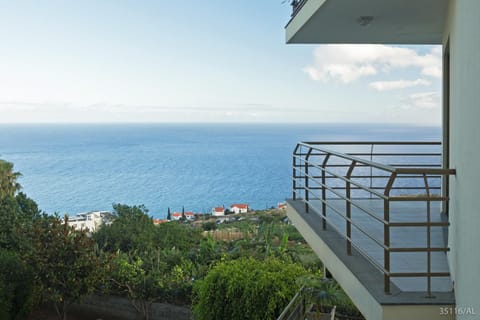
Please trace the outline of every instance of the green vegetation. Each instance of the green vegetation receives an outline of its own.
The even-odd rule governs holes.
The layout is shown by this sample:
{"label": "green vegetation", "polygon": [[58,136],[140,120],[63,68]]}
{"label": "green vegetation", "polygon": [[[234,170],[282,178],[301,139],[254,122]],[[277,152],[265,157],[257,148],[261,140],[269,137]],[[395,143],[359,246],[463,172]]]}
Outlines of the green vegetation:
{"label": "green vegetation", "polygon": [[191,306],[197,319],[257,319],[276,318],[302,284],[308,286],[312,301],[328,292],[333,292],[336,300],[323,300],[323,306],[333,304],[355,311],[339,287],[333,282],[327,290],[323,282],[319,288],[318,282],[322,277],[322,264],[295,228],[287,223],[284,212],[274,209],[227,216],[223,222],[207,217],[202,222],[175,221],[154,225],[145,206],[112,205],[116,220],[92,234],[75,230],[66,224],[68,217],[49,216],[40,211],[36,203],[20,191],[17,179],[19,175],[10,163],[0,160],[0,319],[23,319],[33,310],[42,306],[54,306],[60,319],[67,319],[69,306],[91,293],[123,296],[128,298],[133,306],[144,319],[149,319],[151,306],[155,301]]}
{"label": "green vegetation", "polygon": [[298,264],[286,262],[276,258],[268,258],[262,261],[243,257],[237,260],[222,262],[216,265],[203,280],[196,282],[194,287],[197,299],[194,308],[194,313],[197,320],[232,319],[274,319],[279,315],[299,288],[300,287],[296,280],[307,272]]}
{"label": "green vegetation", "polygon": [[95,248],[95,241],[87,235],[85,231],[77,231],[56,216],[49,219],[44,219],[35,225],[31,237],[30,248],[25,253],[25,259],[29,265],[33,266],[36,280],[42,289],[44,301],[52,302],[58,315],[63,319],[67,319],[67,311],[71,304],[79,301],[84,296],[93,292],[96,286],[101,284],[104,277],[106,265],[103,260],[100,253]]}

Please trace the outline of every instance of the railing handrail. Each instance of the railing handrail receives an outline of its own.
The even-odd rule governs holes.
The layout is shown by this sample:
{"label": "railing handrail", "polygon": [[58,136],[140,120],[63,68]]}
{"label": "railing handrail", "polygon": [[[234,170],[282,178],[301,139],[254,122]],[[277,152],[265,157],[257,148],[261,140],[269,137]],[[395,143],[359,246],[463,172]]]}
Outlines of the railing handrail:
{"label": "railing handrail", "polygon": [[[303,292],[305,288],[303,285],[296,293],[289,303],[285,308],[282,313],[278,316],[277,320],[287,320],[291,318],[286,318],[289,314],[289,312],[292,307],[296,307],[299,303],[304,303],[303,298]],[[303,314],[300,316],[304,316]]]}
{"label": "railing handrail", "polygon": [[[448,174],[456,174],[454,169],[437,168],[433,167],[420,167],[422,168],[415,167],[409,168],[401,167],[397,167],[363,159],[353,155],[339,152],[325,148],[313,147],[313,145],[334,145],[336,144],[330,141],[328,142],[301,142],[296,145],[302,146],[342,158],[346,160],[355,161],[359,163],[392,173],[403,174],[441,174],[439,175]],[[395,141],[391,143],[385,141],[365,142],[344,142],[346,141],[337,143],[337,145],[441,145],[441,143],[432,141],[420,142],[409,142],[403,141],[401,142]],[[376,155],[375,153],[371,153],[372,155]],[[418,154],[419,156],[424,154]],[[409,154],[414,154],[410,152]]]}
{"label": "railing handrail", "polygon": [[[338,230],[327,218],[326,214],[327,210],[331,210],[345,220],[347,230],[344,236],[347,241],[347,252],[351,255],[351,246],[356,247],[361,254],[370,261],[376,261],[351,238],[351,231],[352,227],[372,240],[384,250],[384,266],[374,263],[385,276],[385,291],[390,293],[390,277],[427,277],[427,292],[431,294],[431,277],[449,276],[449,272],[431,272],[431,252],[448,252],[448,247],[432,247],[430,240],[431,227],[448,227],[448,222],[431,222],[431,201],[448,201],[448,196],[432,193],[433,190],[442,190],[438,186],[430,184],[428,179],[446,177],[455,173],[454,169],[440,167],[439,163],[431,163],[433,159],[440,162],[441,153],[429,151],[413,152],[409,150],[390,152],[374,152],[374,145],[389,146],[441,146],[441,142],[431,141],[386,141],[362,142],[346,141],[337,142],[331,141],[319,141],[317,142],[299,142],[293,153],[293,196],[295,200],[297,190],[304,190],[305,196],[304,200],[306,213],[313,205],[310,195],[315,200],[321,200],[322,225],[325,230],[327,220],[334,229]],[[396,252],[427,252],[428,273],[413,272],[391,272],[390,261],[390,254]],[[426,202],[427,221],[412,221],[390,222],[390,203],[396,201]],[[427,234],[427,247],[410,247],[392,246],[390,242],[390,228],[401,227],[425,227]],[[366,229],[351,219],[351,212],[352,206],[357,208],[362,214],[366,214],[384,226],[384,238],[383,242],[371,236]],[[358,190],[383,201],[383,218],[359,203],[358,198],[352,197],[351,190]],[[383,164],[373,160],[376,156],[399,157],[404,153],[413,156],[425,158],[428,164],[421,161],[417,164],[401,163],[397,166]],[[369,159],[357,157],[354,152],[346,153],[323,147],[321,145],[356,146],[370,146],[370,152],[355,152],[360,155],[369,156]],[[400,179],[420,179],[420,186],[393,186]],[[345,202],[345,212],[337,209],[329,203],[333,198]],[[372,178],[386,180],[386,184],[382,187],[372,183]],[[403,190],[415,190],[419,193],[392,194],[392,191]],[[328,185],[328,179],[332,179],[345,186],[333,185]],[[360,168],[364,171],[370,169],[370,173],[352,173],[356,168]],[[357,179],[370,179],[370,187]],[[302,187],[296,187],[297,179],[304,182]],[[372,169],[384,171],[380,174],[373,174]],[[338,173],[341,168],[346,169],[347,173]],[[322,194],[318,195],[316,190],[322,190]],[[323,156],[323,161],[319,160],[318,156]],[[326,192],[334,197],[327,197]],[[336,190],[345,190],[343,193]]]}

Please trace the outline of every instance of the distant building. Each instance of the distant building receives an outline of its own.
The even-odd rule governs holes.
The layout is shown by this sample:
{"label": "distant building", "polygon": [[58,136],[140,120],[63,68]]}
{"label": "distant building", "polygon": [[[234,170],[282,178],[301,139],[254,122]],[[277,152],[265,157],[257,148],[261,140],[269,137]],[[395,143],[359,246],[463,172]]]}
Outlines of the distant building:
{"label": "distant building", "polygon": [[80,213],[74,216],[68,218],[68,225],[73,227],[77,230],[86,230],[90,232],[94,232],[98,230],[102,225],[107,225],[112,223],[115,216],[111,212],[107,211],[91,211],[93,212]]}
{"label": "distant building", "polygon": [[224,207],[216,207],[212,209],[212,215],[215,216],[223,216],[225,215],[225,211]]}
{"label": "distant building", "polygon": [[232,204],[230,207],[230,211],[236,214],[241,213],[247,213],[249,209],[248,204]]}
{"label": "distant building", "polygon": [[157,225],[168,222],[170,220],[162,219],[153,219],[153,224],[156,225]]}
{"label": "distant building", "polygon": [[[195,220],[195,216],[193,212],[185,212],[184,214],[186,219],[191,221]],[[175,212],[171,215],[172,219],[173,220],[177,220],[177,221],[181,219],[182,217],[182,213],[178,212]]]}
{"label": "distant building", "polygon": [[176,212],[175,212],[171,215],[172,219],[173,220],[177,220],[177,221],[181,219],[182,217],[182,213]]}
{"label": "distant building", "polygon": [[278,203],[277,206],[278,209],[285,210],[287,209],[287,204],[285,203]]}

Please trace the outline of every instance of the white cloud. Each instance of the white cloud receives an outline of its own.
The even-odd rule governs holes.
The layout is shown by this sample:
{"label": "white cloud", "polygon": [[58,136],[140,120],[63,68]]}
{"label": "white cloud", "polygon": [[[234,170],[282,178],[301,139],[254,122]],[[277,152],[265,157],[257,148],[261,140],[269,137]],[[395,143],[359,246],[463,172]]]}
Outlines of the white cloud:
{"label": "white cloud", "polygon": [[441,54],[441,50],[435,47],[428,53],[422,55],[410,48],[381,45],[351,45],[334,44],[317,47],[314,51],[314,60],[312,64],[303,69],[309,75],[312,80],[322,81],[339,80],[344,83],[348,83],[356,80],[362,77],[374,75],[383,72],[387,72],[395,68],[400,68],[415,67],[420,69],[422,75],[434,77],[440,77],[442,69]]}
{"label": "white cloud", "polygon": [[407,97],[402,100],[403,107],[408,109],[412,108],[429,109],[436,109],[440,107],[441,100],[439,92],[423,92],[421,93],[417,93],[411,94]]}
{"label": "white cloud", "polygon": [[418,78],[420,79],[412,80],[408,80],[386,81],[382,81],[370,82],[369,86],[378,91],[383,91],[390,90],[401,89],[418,86],[427,86],[431,84],[431,82],[427,80]]}

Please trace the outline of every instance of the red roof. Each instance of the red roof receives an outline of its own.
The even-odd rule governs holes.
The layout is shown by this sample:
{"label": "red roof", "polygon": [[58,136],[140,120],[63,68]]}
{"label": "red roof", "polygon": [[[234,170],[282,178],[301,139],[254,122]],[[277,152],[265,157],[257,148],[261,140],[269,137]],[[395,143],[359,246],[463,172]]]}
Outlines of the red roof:
{"label": "red roof", "polygon": [[240,209],[248,209],[248,204],[233,204],[229,207],[233,208],[236,207]]}
{"label": "red roof", "polygon": [[216,207],[215,206],[214,211],[219,212],[224,212],[225,211],[223,207]]}
{"label": "red roof", "polygon": [[185,216],[190,216],[194,215],[193,212],[185,212]]}
{"label": "red roof", "polygon": [[178,216],[182,216],[182,214],[177,212],[175,212],[171,215],[177,217]]}

